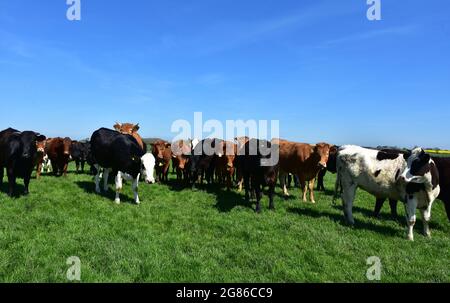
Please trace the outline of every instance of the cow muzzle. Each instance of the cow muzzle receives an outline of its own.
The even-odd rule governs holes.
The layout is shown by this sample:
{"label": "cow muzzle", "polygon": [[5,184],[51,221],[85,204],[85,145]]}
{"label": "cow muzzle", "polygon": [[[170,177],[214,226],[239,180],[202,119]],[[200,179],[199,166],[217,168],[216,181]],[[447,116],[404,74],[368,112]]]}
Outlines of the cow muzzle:
{"label": "cow muzzle", "polygon": [[325,163],[319,162],[318,165],[318,167],[322,169],[326,169],[327,168],[327,164]]}

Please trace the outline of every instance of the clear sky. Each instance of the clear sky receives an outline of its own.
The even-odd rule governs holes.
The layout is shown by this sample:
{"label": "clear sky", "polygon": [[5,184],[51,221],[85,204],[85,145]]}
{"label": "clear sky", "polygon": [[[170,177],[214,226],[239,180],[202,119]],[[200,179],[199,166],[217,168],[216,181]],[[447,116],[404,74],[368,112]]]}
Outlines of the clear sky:
{"label": "clear sky", "polygon": [[255,119],[280,120],[280,137],[303,142],[325,141],[340,144],[416,146],[450,148],[450,0],[382,0],[382,21],[367,21],[367,0],[236,0],[135,0],[131,1],[81,0],[81,21],[71,22],[66,19],[66,0],[0,0],[0,129],[11,126],[22,130],[31,129],[52,136],[68,136],[79,139],[89,137],[94,130],[103,126],[111,127],[115,121],[140,122],[142,136],[172,138],[170,128],[173,121],[179,119],[192,120],[194,111],[202,111],[205,119]]}

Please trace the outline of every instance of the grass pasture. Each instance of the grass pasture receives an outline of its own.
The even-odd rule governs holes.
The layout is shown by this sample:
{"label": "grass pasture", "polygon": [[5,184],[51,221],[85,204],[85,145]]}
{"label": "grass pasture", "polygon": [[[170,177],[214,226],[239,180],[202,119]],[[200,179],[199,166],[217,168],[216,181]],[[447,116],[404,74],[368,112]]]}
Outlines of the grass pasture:
{"label": "grass pasture", "polygon": [[[291,190],[292,197],[285,200],[278,188],[275,201],[276,211],[268,211],[268,199],[264,195],[262,214],[255,214],[251,206],[243,202],[243,195],[213,187],[195,191],[178,187],[173,179],[169,185],[140,185],[141,206],[133,205],[130,184],[126,184],[121,205],[114,205],[112,184],[107,195],[94,194],[93,177],[86,174],[76,174],[72,164],[68,178],[60,178],[44,175],[40,181],[32,180],[29,196],[11,199],[6,196],[7,184],[5,179],[0,194],[0,282],[66,282],[66,258],[77,255],[81,261],[81,282],[366,282],[367,257],[378,256],[382,263],[381,282],[450,282],[450,226],[442,203],[438,201],[433,205],[431,229],[433,238],[429,239],[421,235],[421,219],[415,226],[415,242],[406,241],[404,220],[397,222],[390,218],[388,202],[384,207],[381,220],[370,217],[374,204],[374,198],[362,191],[358,192],[354,210],[356,225],[352,229],[344,224],[341,206],[332,206],[332,192],[335,176],[327,173],[325,181],[328,192],[316,192],[317,205],[299,201],[300,189]],[[399,203],[399,215],[404,216],[403,208]]]}

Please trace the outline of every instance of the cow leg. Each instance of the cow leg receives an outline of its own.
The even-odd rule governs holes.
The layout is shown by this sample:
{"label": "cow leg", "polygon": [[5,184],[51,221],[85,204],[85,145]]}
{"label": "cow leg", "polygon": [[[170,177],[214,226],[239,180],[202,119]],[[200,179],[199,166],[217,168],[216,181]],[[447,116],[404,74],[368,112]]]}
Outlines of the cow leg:
{"label": "cow leg", "polygon": [[41,175],[42,171],[42,161],[38,161],[38,163],[36,169],[36,178],[39,179]]}
{"label": "cow leg", "polygon": [[104,168],[103,177],[103,188],[105,192],[108,192],[108,185],[110,169],[108,168]]}
{"label": "cow leg", "polygon": [[67,175],[68,166],[68,162],[65,162],[63,166],[63,172],[62,172],[64,177],[68,176]]}
{"label": "cow leg", "polygon": [[9,186],[9,195],[11,198],[14,194],[14,190],[16,186],[16,176],[14,175],[14,171],[12,167],[11,167],[7,169],[8,178]]}
{"label": "cow leg", "polygon": [[342,196],[344,213],[345,218],[348,224],[353,225],[354,225],[354,220],[352,212],[353,202],[355,197],[357,186],[353,184],[350,184],[352,185],[342,187],[344,188]]}
{"label": "cow leg", "polygon": [[[444,203],[448,219],[450,222],[450,198],[446,197],[442,199],[443,203]],[[1,185],[1,181],[0,183]]]}
{"label": "cow leg", "polygon": [[115,202],[116,204],[120,204],[121,200],[120,199],[120,192],[122,191],[123,185],[122,173],[119,170],[118,172],[115,179],[116,193]]}
{"label": "cow leg", "polygon": [[94,166],[96,170],[95,181],[95,190],[97,193],[101,193],[100,186],[99,187],[101,177],[100,176],[101,172],[100,167],[98,164],[95,164]]}
{"label": "cow leg", "polygon": [[275,209],[274,202],[274,196],[275,188],[275,184],[273,184],[269,186],[269,190],[268,194],[269,198],[269,209],[273,210]]}
{"label": "cow leg", "polygon": [[56,177],[58,174],[58,166],[56,165],[56,161],[52,161],[52,162],[51,164],[53,173]]}
{"label": "cow leg", "polygon": [[4,167],[0,166],[0,186],[4,185],[3,184],[4,169]]}
{"label": "cow leg", "polygon": [[423,234],[427,237],[431,237],[431,233],[429,227],[429,222],[431,218],[431,202],[430,205],[425,209],[421,210],[421,214],[423,222]]}
{"label": "cow leg", "polygon": [[301,180],[300,183],[302,190],[302,198],[303,202],[307,202],[307,195],[308,187],[308,183],[304,182],[306,181]]}
{"label": "cow leg", "polygon": [[414,241],[414,237],[413,230],[416,220],[416,215],[415,215],[417,204],[417,200],[414,198],[407,198],[407,201],[405,205],[405,210],[408,227],[407,232],[407,236],[408,240],[413,241]]}
{"label": "cow leg", "polygon": [[24,178],[24,195],[28,195],[29,193],[29,187],[31,176],[31,171],[30,173],[26,173],[26,176]]}
{"label": "cow leg", "polygon": [[398,218],[397,207],[397,201],[395,200],[389,199],[389,203],[391,211],[391,214],[392,218],[396,219]]}
{"label": "cow leg", "polygon": [[77,160],[75,161],[76,165],[76,172],[78,173],[79,172],[79,168],[80,164],[79,160]]}
{"label": "cow leg", "polygon": [[85,161],[81,161],[81,172],[84,173],[84,171]]}
{"label": "cow leg", "polygon": [[312,203],[315,203],[314,193],[315,179],[314,179],[310,181],[309,180],[309,185],[310,199]]}
{"label": "cow leg", "polygon": [[244,175],[243,179],[245,194],[245,201],[249,202],[250,198],[249,196],[250,184],[249,184],[250,182],[249,177],[248,175]]}
{"label": "cow leg", "polygon": [[140,202],[138,194],[138,187],[140,176],[140,174],[138,174],[138,176],[134,179],[132,184],[132,188],[134,195],[135,202],[136,204],[140,204]]}
{"label": "cow leg", "polygon": [[255,183],[257,184],[253,184],[253,187],[255,191],[256,197],[256,210],[255,208],[256,213],[260,213],[261,211],[261,207],[260,202],[262,195],[261,190],[261,186],[256,181]]}
{"label": "cow leg", "polygon": [[377,198],[376,201],[375,207],[373,215],[374,217],[378,218],[380,215],[381,210],[384,204],[385,200],[384,198]]}
{"label": "cow leg", "polygon": [[281,173],[280,172],[279,177],[280,185],[283,190],[283,192],[284,196],[288,197],[289,195],[289,194],[286,183],[286,176],[288,175]]}

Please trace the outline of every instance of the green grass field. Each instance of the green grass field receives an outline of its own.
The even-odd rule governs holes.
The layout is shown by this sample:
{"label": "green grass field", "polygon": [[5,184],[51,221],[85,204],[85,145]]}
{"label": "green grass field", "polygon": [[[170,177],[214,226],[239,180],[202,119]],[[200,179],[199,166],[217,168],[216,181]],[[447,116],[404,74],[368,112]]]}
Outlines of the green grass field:
{"label": "green grass field", "polygon": [[[264,196],[262,214],[255,214],[252,207],[243,201],[243,195],[233,192],[228,193],[215,187],[197,191],[177,187],[175,182],[170,185],[140,185],[141,206],[133,205],[130,185],[126,184],[121,206],[113,203],[113,184],[107,196],[95,195],[93,178],[85,174],[75,174],[72,167],[67,179],[44,175],[40,181],[32,179],[30,196],[11,199],[5,194],[7,187],[5,179],[0,196],[0,282],[66,282],[66,258],[77,255],[81,261],[81,282],[366,282],[367,257],[378,256],[382,263],[381,282],[450,282],[450,226],[441,201],[435,202],[432,213],[432,239],[426,238],[421,234],[422,223],[419,219],[415,229],[415,242],[407,242],[404,220],[394,221],[389,217],[389,207],[387,202],[380,220],[369,217],[374,205],[374,198],[359,190],[354,210],[356,225],[352,228],[344,225],[341,206],[332,206],[332,192],[335,176],[328,173],[325,180],[328,193],[316,193],[317,204],[304,203],[299,200],[300,190],[291,190],[292,197],[287,200],[281,197],[281,190],[277,189],[275,211],[268,210],[268,198]],[[399,214],[404,215],[404,208],[399,203]]]}

